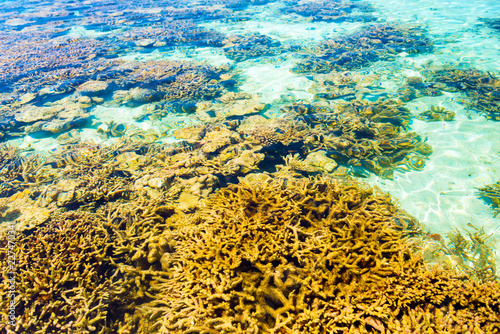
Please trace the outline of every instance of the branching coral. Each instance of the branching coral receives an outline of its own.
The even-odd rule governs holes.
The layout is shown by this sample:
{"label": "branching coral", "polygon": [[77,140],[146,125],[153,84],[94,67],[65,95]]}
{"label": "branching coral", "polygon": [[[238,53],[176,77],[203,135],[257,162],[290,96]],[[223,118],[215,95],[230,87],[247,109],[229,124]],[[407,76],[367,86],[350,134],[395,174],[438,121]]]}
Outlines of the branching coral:
{"label": "branching coral", "polygon": [[[175,240],[175,253],[169,255],[164,267],[171,277],[155,286],[155,300],[140,307],[140,313],[152,320],[147,329],[165,333],[254,332],[270,333],[329,332],[333,333],[407,330],[416,326],[439,326],[450,331],[456,325],[494,330],[500,326],[498,297],[500,292],[498,283],[466,283],[444,271],[428,272],[404,237],[419,228],[412,220],[397,209],[387,196],[348,182],[344,183],[325,179],[269,179],[254,185],[244,183],[223,189],[210,198],[201,212],[195,226],[165,233],[166,237]],[[465,299],[459,291],[468,291]]]}
{"label": "branching coral", "polygon": [[[164,98],[168,100],[187,99],[197,99],[218,96],[223,90],[225,82],[221,76],[230,69],[227,67],[216,67],[187,62],[175,61],[153,61],[142,63],[132,63],[126,64],[119,68],[115,76],[116,84],[122,88],[143,87],[159,93]],[[121,99],[131,99],[129,96]]]}
{"label": "branching coral", "polygon": [[[61,203],[67,212],[55,207],[50,218],[32,231],[20,229],[17,237],[20,283],[17,310],[26,316],[18,321],[14,329],[28,331],[130,332],[143,333],[260,331],[267,332],[368,332],[380,328],[390,331],[428,325],[422,318],[447,330],[456,325],[487,329],[498,327],[498,303],[494,300],[499,288],[495,283],[465,283],[440,268],[430,274],[405,238],[419,233],[416,223],[393,204],[388,196],[353,182],[321,178],[297,179],[278,172],[275,177],[249,177],[209,195],[229,178],[249,174],[266,153],[257,153],[266,144],[256,137],[243,138],[240,134],[222,127],[211,126],[200,131],[190,150],[123,141],[111,148],[81,145],[40,162],[29,189],[40,198],[49,198],[51,186],[62,190],[62,183],[74,182],[67,189],[97,195],[84,198],[72,197],[73,202]],[[218,138],[224,134],[233,139],[217,149],[217,155],[202,150],[212,136]],[[93,182],[96,177],[127,190],[109,197],[103,190],[113,185]],[[7,149],[3,154],[11,161],[17,152]],[[450,291],[467,291],[467,300]],[[48,191],[39,196],[37,181]],[[1,250],[0,258],[6,262],[6,252]],[[488,282],[492,277],[484,275],[482,279]],[[48,181],[59,174],[57,181]]]}
{"label": "branching coral", "polygon": [[[16,325],[8,328],[16,332],[39,332],[52,333],[64,331],[77,331],[83,333],[89,333],[105,326],[110,295],[110,270],[103,261],[106,255],[106,236],[96,230],[96,222],[90,215],[69,213],[53,217],[46,226],[38,228],[34,233],[25,235],[19,232],[14,242],[17,267],[13,274],[16,287],[16,312],[19,317]],[[4,317],[9,299],[5,296],[9,290],[4,287],[7,283],[8,274],[4,272],[1,293],[2,318]],[[2,239],[2,251],[0,257],[3,268],[7,267],[6,239]],[[3,319],[3,325],[8,323]]]}

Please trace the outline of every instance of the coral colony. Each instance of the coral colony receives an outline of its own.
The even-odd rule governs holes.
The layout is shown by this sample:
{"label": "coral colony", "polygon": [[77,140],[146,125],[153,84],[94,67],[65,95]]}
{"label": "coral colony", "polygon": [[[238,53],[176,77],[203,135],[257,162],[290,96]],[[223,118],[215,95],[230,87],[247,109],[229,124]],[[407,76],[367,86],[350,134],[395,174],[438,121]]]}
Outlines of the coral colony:
{"label": "coral colony", "polygon": [[[413,120],[453,122],[457,112],[435,105],[414,115],[405,104],[420,98],[461,91],[466,106],[493,121],[500,121],[500,80],[497,73],[485,72],[459,64],[436,65],[415,76],[408,76],[397,90],[388,94],[380,84],[381,76],[357,71],[381,62],[391,63],[401,51],[411,55],[433,53],[433,41],[424,28],[378,21],[369,2],[336,0],[279,2],[277,13],[307,22],[347,22],[360,24],[355,32],[305,46],[275,39],[263,33],[226,34],[209,28],[208,23],[244,23],[271,1],[193,1],[182,5],[175,1],[96,1],[28,3],[6,2],[0,14],[0,258],[2,270],[0,332],[21,333],[500,333],[500,290],[492,248],[487,235],[478,228],[464,237],[459,231],[444,235],[434,234],[398,206],[389,195],[364,183],[363,178],[370,175],[393,180],[395,172],[424,170],[434,151],[423,135],[411,130]],[[274,106],[240,88],[246,77],[233,64],[274,58],[294,57],[290,72],[309,78],[312,101],[285,100]],[[157,52],[204,49],[214,50],[234,63],[213,65],[201,61],[146,58]],[[477,184],[477,195],[499,212],[500,185]],[[55,139],[56,148],[45,151],[10,143],[26,136]],[[96,110],[134,109],[133,123],[101,118]],[[90,36],[72,36],[75,25],[95,33]],[[483,24],[497,30],[498,21],[484,19]],[[84,138],[85,131],[93,132],[100,141]],[[126,58],[131,53],[145,56],[145,60]]]}

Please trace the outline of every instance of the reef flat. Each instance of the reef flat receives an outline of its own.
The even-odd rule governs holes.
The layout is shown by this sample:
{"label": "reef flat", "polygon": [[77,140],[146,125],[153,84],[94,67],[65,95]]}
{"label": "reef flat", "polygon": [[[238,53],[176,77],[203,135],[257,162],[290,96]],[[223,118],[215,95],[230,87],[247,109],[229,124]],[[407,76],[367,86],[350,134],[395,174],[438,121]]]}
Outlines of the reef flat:
{"label": "reef flat", "polygon": [[[25,1],[1,3],[0,18],[0,263],[3,272],[0,284],[1,333],[495,333],[500,331],[500,285],[498,277],[498,235],[500,142],[497,136],[500,122],[500,68],[495,67],[494,43],[484,41],[497,39],[498,18],[486,17],[481,5],[459,15],[440,3],[431,8],[409,1],[404,13],[398,2],[317,0],[135,1],[42,2]],[[441,25],[430,19],[436,13],[450,19]]]}

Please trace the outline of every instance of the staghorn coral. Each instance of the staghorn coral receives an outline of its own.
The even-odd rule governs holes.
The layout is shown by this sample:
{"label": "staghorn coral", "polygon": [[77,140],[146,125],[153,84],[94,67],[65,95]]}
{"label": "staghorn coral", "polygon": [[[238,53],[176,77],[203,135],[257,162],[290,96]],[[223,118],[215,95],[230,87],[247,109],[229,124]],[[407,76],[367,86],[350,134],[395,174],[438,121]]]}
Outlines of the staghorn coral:
{"label": "staghorn coral", "polygon": [[40,155],[29,155],[26,157],[20,157],[20,150],[10,145],[0,145],[0,197],[8,197],[19,191],[23,190],[27,187],[37,182],[36,174],[40,173],[45,162],[45,158]]}
{"label": "staghorn coral", "polygon": [[[365,332],[380,328],[392,330],[413,328],[423,316],[445,329],[459,324],[487,329],[495,328],[498,321],[491,315],[486,319],[486,303],[495,313],[498,307],[494,300],[499,286],[489,282],[492,276],[484,275],[485,284],[463,282],[446,271],[429,274],[404,237],[419,235],[416,223],[397,209],[388,196],[350,181],[292,178],[289,171],[275,173],[274,180],[265,174],[241,178],[240,184],[217,190],[233,177],[248,174],[254,169],[248,159],[262,159],[268,152],[258,153],[263,143],[256,144],[237,135],[218,155],[202,152],[203,138],[222,129],[212,126],[200,132],[199,139],[189,146],[172,147],[149,143],[121,140],[113,147],[75,145],[67,151],[40,160],[26,191],[11,197],[1,207],[24,201],[33,207],[37,205],[27,196],[33,196],[41,201],[49,195],[51,187],[62,189],[64,193],[86,191],[90,196],[86,198],[71,197],[72,201],[60,206],[48,204],[52,212],[33,230],[18,230],[19,257],[23,269],[22,286],[17,309],[37,316],[21,318],[17,330],[55,332],[63,330],[83,332],[184,332],[188,330],[237,331],[248,330],[296,332],[328,331],[342,333],[347,330]],[[310,166],[319,168],[329,161],[316,152],[310,154]],[[106,197],[105,188],[112,189],[112,183],[127,191]],[[470,299],[459,299],[464,293],[451,295],[453,289],[467,292]],[[11,160],[18,154],[11,148],[3,154]],[[44,321],[52,312],[58,314],[58,320]],[[29,284],[32,280],[41,286],[40,293]],[[426,293],[412,293],[414,287],[421,287]],[[54,259],[73,261],[68,265],[63,261],[46,262]],[[0,257],[4,262],[6,255],[2,247]],[[81,266],[88,269],[66,271]],[[441,314],[449,317],[443,324]],[[10,222],[19,217],[6,217]],[[40,189],[48,190],[41,196]]]}
{"label": "staghorn coral", "polygon": [[500,285],[496,282],[480,283],[464,282],[461,276],[450,276],[450,272],[439,269],[428,271],[404,237],[418,231],[418,225],[395,207],[387,196],[359,186],[352,182],[342,182],[326,179],[284,179],[258,178],[257,183],[232,185],[211,196],[192,225],[164,232],[163,237],[173,242],[175,251],[162,258],[162,267],[169,275],[169,279],[158,281],[151,289],[153,300],[140,306],[135,317],[150,320],[140,323],[139,332],[180,333],[227,332],[282,333],[325,332],[333,333],[386,331],[393,332],[436,326],[452,334],[454,326],[476,328],[491,332],[500,327],[499,308]]}
{"label": "staghorn coral", "polygon": [[196,112],[199,118],[208,120],[210,122],[212,113],[216,119],[221,120],[225,118],[233,118],[236,116],[244,116],[259,113],[266,109],[266,104],[260,102],[259,96],[256,94],[252,95],[242,92],[236,93],[232,92],[228,92],[217,99],[198,104]]}
{"label": "staghorn coral", "polygon": [[[90,333],[99,328],[105,327],[110,296],[110,269],[103,261],[106,255],[106,236],[95,229],[96,223],[89,214],[70,213],[53,215],[47,224],[26,235],[19,232],[13,241],[16,246],[16,267],[14,280],[16,285],[16,311],[19,316],[18,320],[14,326],[7,325],[6,314],[2,311],[2,328],[17,332],[34,332],[54,333],[64,331],[71,332]],[[7,278],[12,278],[4,271],[1,293],[2,297],[0,303],[3,310],[7,310]],[[3,267],[7,267],[6,239],[2,238],[2,249],[0,259]]]}
{"label": "staghorn coral", "polygon": [[181,19],[173,21],[168,21],[168,23],[158,23],[152,27],[142,27],[137,29],[129,30],[119,37],[119,39],[128,42],[132,42],[136,45],[143,48],[174,46],[184,44],[190,44],[200,46],[222,46],[224,37],[221,33],[210,30],[206,30],[194,22],[187,21]]}
{"label": "staghorn coral", "polygon": [[[164,203],[170,199],[150,200],[139,197],[132,203],[108,203],[94,212],[80,210],[63,213],[59,211],[52,214],[47,222],[33,231],[16,229],[15,238],[10,238],[16,253],[16,314],[20,315],[14,326],[6,326],[7,321],[2,321],[0,329],[19,332],[48,333],[72,332],[85,333],[115,333],[133,321],[126,319],[134,305],[150,299],[146,296],[151,277],[166,277],[161,270],[160,259],[163,253],[174,251],[168,241],[158,236],[165,227],[164,220],[174,214],[173,208]],[[4,271],[0,305],[7,311],[7,278],[12,278]],[[1,238],[0,264],[7,266],[7,239]],[[2,320],[6,320],[6,312],[2,311]]]}
{"label": "staghorn coral", "polygon": [[264,150],[277,148],[281,149],[285,147],[302,142],[304,135],[308,132],[308,128],[303,124],[298,123],[291,118],[275,119],[268,120],[263,117],[256,116],[249,118],[238,126],[237,131],[245,137],[251,140],[257,144],[263,146]]}
{"label": "staghorn coral", "polygon": [[[135,62],[123,65],[118,69],[118,73],[115,78],[117,86],[121,88],[145,88],[150,89],[153,94],[160,94],[162,99],[172,100],[210,98],[220,95],[224,89],[226,82],[222,75],[230,69],[227,67],[216,67],[187,62],[177,61],[152,61],[148,62]],[[134,99],[131,97],[114,97],[116,102],[120,102]],[[144,103],[147,100],[142,99]]]}
{"label": "staghorn coral", "polygon": [[72,92],[80,84],[87,80],[94,74],[106,70],[120,62],[116,60],[111,60],[114,56],[115,51],[121,47],[117,44],[113,45],[113,40],[92,38],[82,39],[60,38],[54,38],[55,36],[47,36],[43,33],[12,33],[0,35],[3,40],[0,49],[0,67],[2,71],[0,75],[0,81],[3,91],[13,93],[18,92],[22,94],[28,92],[37,93],[43,89],[41,95],[49,94],[54,95]]}

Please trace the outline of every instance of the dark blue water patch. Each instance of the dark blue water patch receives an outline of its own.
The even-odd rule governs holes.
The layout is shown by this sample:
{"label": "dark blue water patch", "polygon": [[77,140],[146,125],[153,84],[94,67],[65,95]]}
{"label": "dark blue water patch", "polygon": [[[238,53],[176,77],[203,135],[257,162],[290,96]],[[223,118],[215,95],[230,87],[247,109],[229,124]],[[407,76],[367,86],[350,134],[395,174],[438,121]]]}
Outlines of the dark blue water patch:
{"label": "dark blue water patch", "polygon": [[500,18],[479,18],[478,21],[483,23],[486,26],[498,32],[500,32]]}

